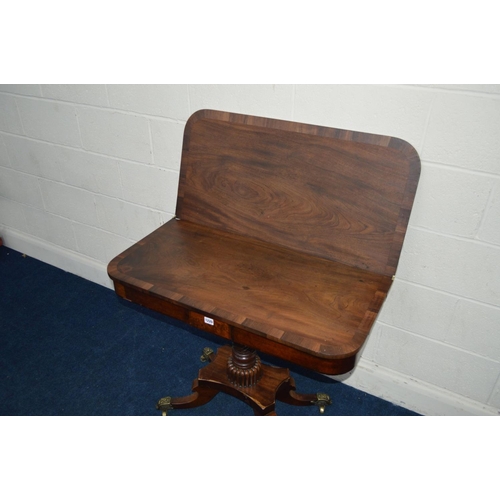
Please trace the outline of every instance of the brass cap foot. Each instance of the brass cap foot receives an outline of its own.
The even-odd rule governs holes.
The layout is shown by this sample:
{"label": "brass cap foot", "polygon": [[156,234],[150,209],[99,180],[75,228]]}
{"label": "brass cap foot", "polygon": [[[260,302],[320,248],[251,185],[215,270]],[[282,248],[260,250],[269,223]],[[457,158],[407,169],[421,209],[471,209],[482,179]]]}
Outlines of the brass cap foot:
{"label": "brass cap foot", "polygon": [[327,394],[323,393],[317,393],[317,399],[312,403],[319,407],[320,414],[324,414],[326,406],[332,404],[332,400],[331,399]]}
{"label": "brass cap foot", "polygon": [[171,397],[164,397],[159,400],[156,406],[158,410],[162,411],[162,416],[167,416],[167,411],[173,409],[173,407],[171,404]]}

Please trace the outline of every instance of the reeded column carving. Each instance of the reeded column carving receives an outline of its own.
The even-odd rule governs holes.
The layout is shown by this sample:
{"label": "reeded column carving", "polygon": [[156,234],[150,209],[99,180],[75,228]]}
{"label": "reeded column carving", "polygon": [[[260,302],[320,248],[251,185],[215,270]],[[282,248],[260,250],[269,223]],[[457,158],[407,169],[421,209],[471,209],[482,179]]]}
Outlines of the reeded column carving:
{"label": "reeded column carving", "polygon": [[231,355],[228,359],[227,366],[227,375],[231,383],[238,387],[251,387],[257,384],[262,376],[262,367],[260,359],[255,350],[241,345],[235,344],[233,346]]}

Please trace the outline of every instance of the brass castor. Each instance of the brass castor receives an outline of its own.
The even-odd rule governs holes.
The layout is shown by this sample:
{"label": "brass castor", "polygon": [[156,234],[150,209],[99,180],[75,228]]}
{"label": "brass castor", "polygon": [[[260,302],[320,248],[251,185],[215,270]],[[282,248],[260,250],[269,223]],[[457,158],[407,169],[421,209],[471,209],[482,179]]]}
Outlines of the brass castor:
{"label": "brass castor", "polygon": [[173,409],[173,407],[171,404],[171,397],[164,397],[159,400],[156,406],[158,410],[162,411],[162,416],[167,416],[167,411]]}
{"label": "brass castor", "polygon": [[321,414],[324,414],[326,406],[332,404],[332,400],[331,399],[327,394],[323,393],[317,393],[317,399],[311,403],[317,405]]}
{"label": "brass castor", "polygon": [[215,352],[211,349],[212,348],[207,347],[203,348],[202,354],[200,358],[200,361],[204,362],[211,361],[213,353]]}

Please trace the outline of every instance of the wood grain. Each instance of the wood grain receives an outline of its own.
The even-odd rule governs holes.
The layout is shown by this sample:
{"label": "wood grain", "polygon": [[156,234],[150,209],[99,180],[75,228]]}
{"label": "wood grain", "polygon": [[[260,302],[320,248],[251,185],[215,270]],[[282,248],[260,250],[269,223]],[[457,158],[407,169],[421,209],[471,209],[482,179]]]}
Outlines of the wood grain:
{"label": "wood grain", "polygon": [[[192,223],[173,219],[109,265],[109,273],[124,286],[133,286],[148,293],[141,301],[144,305],[157,309],[148,300],[149,296],[184,306],[190,312],[178,318],[225,338],[232,336],[226,325],[239,327],[276,342],[328,360],[355,356],[365,339],[358,332],[377,294],[386,294],[392,281],[388,277],[303,253]],[[204,316],[215,321],[212,325],[203,322]],[[120,289],[118,293],[123,296],[128,295]]]}
{"label": "wood grain", "polygon": [[324,373],[339,374],[352,369],[388,292],[397,267],[419,178],[420,164],[417,153],[408,143],[396,138],[202,109],[191,117],[185,128],[176,217],[115,258],[107,267],[118,295],[230,340]]}
{"label": "wood grain", "polygon": [[394,236],[406,230],[408,210],[413,202],[414,186],[408,184],[409,178],[418,177],[419,167],[415,164],[414,151],[409,144],[383,136],[356,133],[356,141],[337,138],[345,135],[341,131],[253,117],[251,124],[236,122],[234,115],[226,120],[215,114],[206,111],[195,115],[188,124],[183,152],[177,210],[177,218],[233,232],[372,271],[393,276],[402,241]]}

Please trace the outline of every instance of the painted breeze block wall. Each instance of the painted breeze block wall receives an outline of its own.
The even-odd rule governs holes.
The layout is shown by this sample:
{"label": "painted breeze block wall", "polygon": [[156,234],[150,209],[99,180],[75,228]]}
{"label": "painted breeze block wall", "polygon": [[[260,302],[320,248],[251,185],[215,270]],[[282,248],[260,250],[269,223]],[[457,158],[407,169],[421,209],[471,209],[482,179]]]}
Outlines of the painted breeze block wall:
{"label": "painted breeze block wall", "polygon": [[500,85],[0,85],[0,234],[6,246],[110,288],[105,266],[117,254],[174,216],[184,123],[197,109],[210,108],[400,137],[416,147],[422,162],[421,178],[395,282],[355,371],[341,379],[346,383],[426,415],[498,415],[500,411]]}

